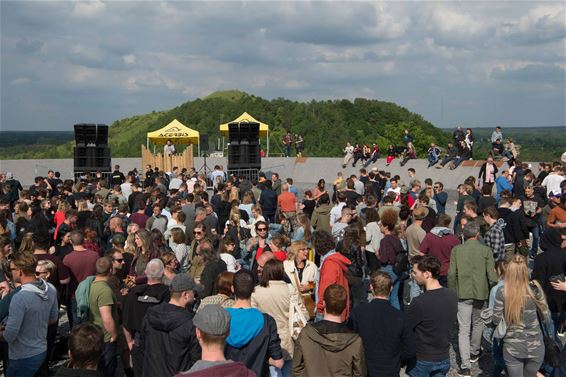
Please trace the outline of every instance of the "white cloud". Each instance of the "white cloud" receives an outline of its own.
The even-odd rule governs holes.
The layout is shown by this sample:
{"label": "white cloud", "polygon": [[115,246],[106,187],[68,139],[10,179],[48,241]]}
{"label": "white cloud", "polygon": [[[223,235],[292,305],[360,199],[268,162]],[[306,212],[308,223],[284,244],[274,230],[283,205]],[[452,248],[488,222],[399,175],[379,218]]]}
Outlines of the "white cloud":
{"label": "white cloud", "polygon": [[88,0],[86,1],[78,1],[75,5],[73,10],[73,14],[78,17],[83,18],[93,18],[101,16],[101,14],[105,12],[106,8],[106,4],[101,1],[97,0]]}

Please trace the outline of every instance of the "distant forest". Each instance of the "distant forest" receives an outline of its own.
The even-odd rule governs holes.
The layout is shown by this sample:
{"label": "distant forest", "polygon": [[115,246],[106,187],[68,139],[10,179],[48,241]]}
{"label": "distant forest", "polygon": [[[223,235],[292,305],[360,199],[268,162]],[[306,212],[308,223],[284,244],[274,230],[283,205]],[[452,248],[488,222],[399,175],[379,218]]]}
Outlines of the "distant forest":
{"label": "distant forest", "polygon": [[[207,97],[190,101],[170,110],[153,112],[116,121],[110,126],[109,139],[112,157],[140,157],[140,145],[145,144],[147,132],[159,129],[175,119],[202,133],[207,133],[212,145],[219,138],[218,125],[231,121],[246,111],[259,120],[270,125],[271,147],[272,156],[283,152],[282,139],[287,130],[301,134],[304,139],[304,155],[316,157],[342,156],[342,149],[346,142],[357,143],[377,143],[384,152],[388,145],[402,145],[403,128],[409,128],[415,139],[418,156],[424,158],[429,145],[432,141],[444,147],[451,138],[452,130],[444,130],[436,127],[419,115],[393,103],[366,99],[298,102],[280,98],[269,100],[237,91],[215,92]],[[68,125],[70,132],[0,132],[0,159],[71,158],[74,141],[72,125]],[[566,128],[507,128],[503,130],[505,137],[512,137],[522,146],[520,158],[526,161],[553,160],[559,158],[566,146]],[[489,138],[493,129],[479,128],[474,130],[476,138],[474,158],[484,158],[489,149]]]}

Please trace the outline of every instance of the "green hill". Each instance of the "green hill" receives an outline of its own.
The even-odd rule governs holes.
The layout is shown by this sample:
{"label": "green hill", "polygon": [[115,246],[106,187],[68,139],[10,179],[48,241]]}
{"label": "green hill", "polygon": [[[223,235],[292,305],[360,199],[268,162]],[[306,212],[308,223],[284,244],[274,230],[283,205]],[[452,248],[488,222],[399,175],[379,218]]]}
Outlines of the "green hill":
{"label": "green hill", "polygon": [[[414,113],[393,103],[360,98],[353,100],[335,100],[299,102],[281,98],[269,100],[235,90],[214,93],[204,98],[187,102],[173,109],[135,116],[116,121],[111,125],[109,133],[110,146],[113,157],[131,157],[140,156],[140,145],[145,144],[147,132],[159,129],[175,118],[189,127],[208,134],[212,146],[219,137],[218,125],[233,120],[245,110],[259,120],[270,125],[271,145],[272,154],[282,153],[281,139],[288,129],[293,133],[300,133],[304,139],[305,156],[340,156],[345,142],[360,143],[378,143],[383,151],[388,144],[402,145],[403,128],[409,128],[415,139],[415,144],[420,156],[424,156],[431,142],[436,142],[444,146],[450,135]],[[21,158],[57,158],[72,157],[73,142],[39,151],[31,151]]]}

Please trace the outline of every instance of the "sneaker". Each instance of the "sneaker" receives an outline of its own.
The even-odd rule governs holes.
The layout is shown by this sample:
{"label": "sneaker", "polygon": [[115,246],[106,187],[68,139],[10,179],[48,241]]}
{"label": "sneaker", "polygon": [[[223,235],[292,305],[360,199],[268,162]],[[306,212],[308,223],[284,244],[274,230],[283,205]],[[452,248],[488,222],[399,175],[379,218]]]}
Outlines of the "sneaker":
{"label": "sneaker", "polygon": [[458,372],[458,376],[463,377],[471,377],[471,374],[470,369],[459,369]]}
{"label": "sneaker", "polygon": [[480,359],[482,355],[482,351],[481,350],[476,354],[471,354],[470,357],[470,361],[472,362],[476,362]]}

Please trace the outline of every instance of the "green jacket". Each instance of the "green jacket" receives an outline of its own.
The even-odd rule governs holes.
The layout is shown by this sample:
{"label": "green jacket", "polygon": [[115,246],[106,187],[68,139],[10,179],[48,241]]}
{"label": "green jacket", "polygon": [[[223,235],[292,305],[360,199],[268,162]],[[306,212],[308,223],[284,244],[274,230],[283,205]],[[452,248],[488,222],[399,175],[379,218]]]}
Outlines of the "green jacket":
{"label": "green jacket", "polygon": [[494,265],[493,253],[490,247],[486,246],[474,239],[470,239],[463,244],[454,247],[451,254],[450,266],[448,273],[448,287],[455,290],[459,299],[466,299],[487,300],[489,296],[490,287],[497,283],[497,278]]}

